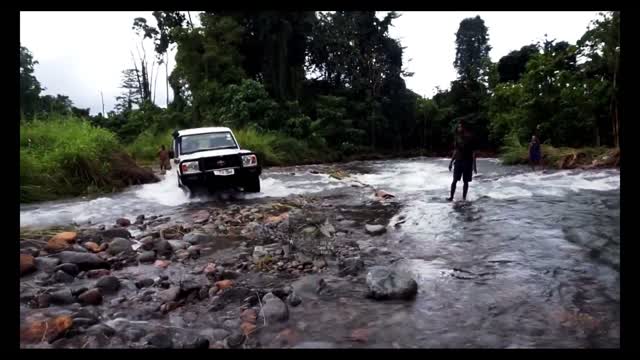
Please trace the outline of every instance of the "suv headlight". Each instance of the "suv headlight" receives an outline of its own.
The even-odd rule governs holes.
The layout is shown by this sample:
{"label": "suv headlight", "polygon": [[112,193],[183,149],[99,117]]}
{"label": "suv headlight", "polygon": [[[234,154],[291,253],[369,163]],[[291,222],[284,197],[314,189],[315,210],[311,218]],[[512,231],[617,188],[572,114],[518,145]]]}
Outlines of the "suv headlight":
{"label": "suv headlight", "polygon": [[255,154],[252,154],[248,155],[243,155],[242,158],[242,163],[243,167],[247,167],[256,166],[257,164],[257,157]]}
{"label": "suv headlight", "polygon": [[181,170],[183,174],[198,172],[199,172],[199,165],[197,161],[193,161],[189,162],[184,162],[179,166],[181,166]]}

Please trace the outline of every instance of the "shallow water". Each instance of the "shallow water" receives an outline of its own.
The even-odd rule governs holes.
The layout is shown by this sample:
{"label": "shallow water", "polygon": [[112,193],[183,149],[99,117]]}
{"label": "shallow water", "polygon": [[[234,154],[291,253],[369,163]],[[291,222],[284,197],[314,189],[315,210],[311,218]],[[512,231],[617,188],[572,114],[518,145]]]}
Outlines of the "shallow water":
{"label": "shallow water", "polygon": [[[451,180],[447,159],[420,159],[360,162],[340,166],[352,172],[352,179],[338,181],[324,174],[311,174],[308,167],[270,169],[262,175],[262,193],[243,196],[246,201],[299,194],[328,194],[335,189],[346,195],[354,180],[391,192],[400,206],[385,235],[375,238],[376,244],[391,249],[403,258],[394,265],[413,274],[420,288],[414,302],[377,302],[363,298],[364,284],[348,285],[347,280],[335,279],[335,289],[351,289],[337,298],[307,301],[292,310],[290,325],[304,341],[327,341],[351,347],[618,347],[620,315],[619,249],[620,235],[620,179],[618,170],[532,172],[523,167],[505,167],[493,159],[478,160],[479,173],[470,185],[468,203],[459,202],[463,185],[459,183],[454,204],[445,201]],[[113,223],[114,218],[126,216],[167,214],[214,199],[210,195],[189,199],[175,184],[174,174],[159,183],[135,187],[114,196],[38,204],[21,207],[21,226],[40,226],[70,222]],[[362,343],[346,340],[353,329],[367,329],[368,342]],[[262,335],[264,346],[278,346],[273,332]],[[362,206],[374,197],[362,199],[354,189],[351,201]],[[211,326],[197,320],[193,332]],[[170,323],[184,323],[175,314]]]}

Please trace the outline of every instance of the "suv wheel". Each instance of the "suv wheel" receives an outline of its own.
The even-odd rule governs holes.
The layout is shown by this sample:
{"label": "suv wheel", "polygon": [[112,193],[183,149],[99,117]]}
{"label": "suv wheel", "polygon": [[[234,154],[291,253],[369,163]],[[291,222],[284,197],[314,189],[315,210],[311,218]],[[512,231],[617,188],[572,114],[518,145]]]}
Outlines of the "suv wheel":
{"label": "suv wheel", "polygon": [[245,192],[251,192],[255,193],[260,192],[261,189],[260,184],[260,177],[256,175],[249,178],[247,180],[244,187]]}

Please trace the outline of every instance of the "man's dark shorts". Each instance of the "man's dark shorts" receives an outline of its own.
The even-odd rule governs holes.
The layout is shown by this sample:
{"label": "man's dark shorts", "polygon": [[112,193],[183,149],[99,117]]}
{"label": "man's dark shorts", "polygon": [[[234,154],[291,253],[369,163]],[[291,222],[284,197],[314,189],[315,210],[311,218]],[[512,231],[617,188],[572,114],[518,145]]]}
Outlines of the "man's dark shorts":
{"label": "man's dark shorts", "polygon": [[454,160],[454,181],[458,181],[462,178],[464,182],[471,182],[472,178],[473,162],[466,160]]}

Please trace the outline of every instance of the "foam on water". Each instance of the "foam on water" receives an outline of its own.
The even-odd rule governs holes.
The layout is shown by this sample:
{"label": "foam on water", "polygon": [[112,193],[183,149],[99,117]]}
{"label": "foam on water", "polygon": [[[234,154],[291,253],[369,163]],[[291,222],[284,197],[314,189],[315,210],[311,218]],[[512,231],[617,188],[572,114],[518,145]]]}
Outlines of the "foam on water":
{"label": "foam on water", "polygon": [[[370,163],[373,169],[372,173],[362,174],[354,173],[350,179],[339,181],[325,174],[300,173],[292,175],[284,171],[265,171],[261,178],[262,193],[248,194],[244,198],[283,197],[291,195],[310,194],[351,185],[351,179],[394,193],[407,202],[413,201],[417,194],[448,195],[452,174],[448,169],[449,158],[396,161],[379,161]],[[169,213],[172,209],[185,204],[211,200],[211,196],[203,195],[190,197],[178,187],[175,171],[169,171],[160,182],[132,187],[121,193],[89,200],[84,198],[22,206],[20,214],[20,227],[39,227],[77,223],[111,223],[118,217],[134,218],[140,214],[150,214]],[[619,170],[575,171],[530,172],[510,174],[512,168],[503,167],[495,161],[479,159],[478,167],[482,172],[473,180],[468,199],[472,201],[483,195],[498,200],[524,198],[535,196],[563,196],[568,193],[583,190],[607,191],[619,189],[620,185]],[[459,185],[456,197],[460,196],[463,186]],[[424,203],[415,205],[424,209]],[[492,179],[485,178],[483,171]]]}

